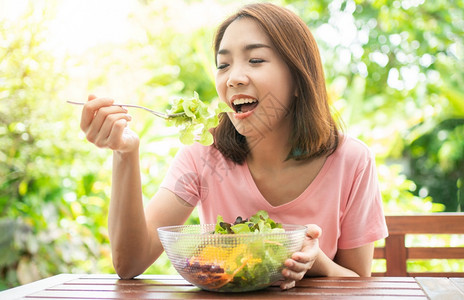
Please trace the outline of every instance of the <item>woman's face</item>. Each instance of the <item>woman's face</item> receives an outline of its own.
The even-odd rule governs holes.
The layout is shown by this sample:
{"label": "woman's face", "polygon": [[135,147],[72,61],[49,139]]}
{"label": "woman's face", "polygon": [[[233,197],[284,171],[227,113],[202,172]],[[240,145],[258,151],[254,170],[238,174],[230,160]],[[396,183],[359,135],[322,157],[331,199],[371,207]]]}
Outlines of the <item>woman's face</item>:
{"label": "woman's face", "polygon": [[260,27],[257,22],[250,18],[245,17],[236,20],[228,26],[220,43],[217,56],[216,88],[220,98],[236,111],[227,114],[239,133],[247,137],[265,138],[267,134],[275,133],[290,129],[290,121],[288,115],[289,105],[295,95],[295,89],[289,68],[277,52],[266,33]]}

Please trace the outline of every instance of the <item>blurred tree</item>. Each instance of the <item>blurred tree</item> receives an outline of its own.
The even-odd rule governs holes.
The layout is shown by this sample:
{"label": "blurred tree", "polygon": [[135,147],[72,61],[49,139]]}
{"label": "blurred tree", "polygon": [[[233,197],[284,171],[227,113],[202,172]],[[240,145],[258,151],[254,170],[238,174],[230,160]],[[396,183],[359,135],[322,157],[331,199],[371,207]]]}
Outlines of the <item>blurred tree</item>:
{"label": "blurred tree", "polygon": [[453,119],[449,118],[442,121],[429,130],[420,135],[409,144],[405,145],[405,155],[409,158],[410,176],[418,185],[417,194],[430,195],[434,199],[445,204],[447,211],[464,211],[464,191],[462,184],[464,177],[464,118],[459,118]]}
{"label": "blurred tree", "polygon": [[[464,74],[461,70],[464,66],[464,0],[419,1],[401,0],[394,1],[376,0],[344,0],[326,1],[322,0],[309,3],[305,1],[285,1],[303,17],[315,34],[321,48],[329,86],[329,93],[347,125],[349,132],[359,137],[373,147],[381,164],[396,162],[403,166],[403,170],[415,184],[414,195],[422,197],[433,196],[433,201],[446,205],[446,210],[451,211],[458,209],[458,188],[457,181],[462,182],[464,176],[461,127],[464,117]],[[438,132],[441,137],[433,138]]]}
{"label": "blurred tree", "polygon": [[108,244],[106,234],[106,206],[104,194],[98,178],[99,168],[94,164],[101,164],[103,156],[93,155],[91,162],[83,156],[89,156],[89,147],[76,138],[78,124],[71,121],[71,110],[64,107],[64,101],[56,99],[57,91],[63,87],[67,79],[54,59],[42,47],[47,17],[45,10],[38,11],[31,8],[19,22],[1,21],[0,28],[2,46],[0,50],[0,247],[0,288],[22,284],[61,272],[77,272],[85,270],[97,270],[99,266],[98,259],[108,256]]}

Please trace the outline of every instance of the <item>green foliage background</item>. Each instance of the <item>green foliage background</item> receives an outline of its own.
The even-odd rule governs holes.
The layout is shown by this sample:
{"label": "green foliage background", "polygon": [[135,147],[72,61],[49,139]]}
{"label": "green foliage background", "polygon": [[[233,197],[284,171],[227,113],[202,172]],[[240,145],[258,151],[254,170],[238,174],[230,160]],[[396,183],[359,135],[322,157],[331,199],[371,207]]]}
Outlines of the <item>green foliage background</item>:
{"label": "green foliage background", "polygon": [[[172,96],[190,96],[195,89],[205,101],[216,101],[211,43],[214,27],[209,23],[203,26],[176,26],[179,11],[206,8],[212,2],[192,1],[139,1],[129,17],[142,35],[121,45],[102,44],[79,55],[55,56],[45,47],[48,30],[60,2],[43,2],[39,5],[33,1],[18,20],[0,20],[0,290],[59,273],[74,272],[113,273],[106,224],[110,190],[111,152],[90,146],[79,129],[80,109],[65,104],[65,99],[83,100],[90,92],[161,110],[166,109]],[[296,11],[313,31],[321,49],[332,106],[344,121],[345,131],[363,140],[375,151],[386,213],[461,211],[464,207],[464,71],[464,4],[462,0],[412,1],[360,0],[312,1],[272,1]],[[175,129],[143,112],[133,111],[132,127],[141,137],[141,162],[145,202],[154,194],[179,146]],[[175,273],[164,255],[146,273]],[[214,2],[224,15],[242,3],[222,0]],[[462,237],[449,237],[439,243],[464,244]],[[463,262],[451,262],[445,269],[463,268]],[[422,263],[414,263],[411,268],[436,268]],[[187,222],[197,223],[196,212]]]}

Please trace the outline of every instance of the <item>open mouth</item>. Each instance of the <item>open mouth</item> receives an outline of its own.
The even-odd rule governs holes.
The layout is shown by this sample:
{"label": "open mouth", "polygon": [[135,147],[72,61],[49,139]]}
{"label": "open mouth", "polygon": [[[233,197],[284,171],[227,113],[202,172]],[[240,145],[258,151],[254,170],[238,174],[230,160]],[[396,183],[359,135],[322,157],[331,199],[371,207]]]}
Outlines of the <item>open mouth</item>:
{"label": "open mouth", "polygon": [[241,99],[237,99],[232,102],[233,109],[234,109],[236,113],[245,113],[251,111],[256,108],[258,104],[258,100],[257,99],[249,98],[239,98]]}

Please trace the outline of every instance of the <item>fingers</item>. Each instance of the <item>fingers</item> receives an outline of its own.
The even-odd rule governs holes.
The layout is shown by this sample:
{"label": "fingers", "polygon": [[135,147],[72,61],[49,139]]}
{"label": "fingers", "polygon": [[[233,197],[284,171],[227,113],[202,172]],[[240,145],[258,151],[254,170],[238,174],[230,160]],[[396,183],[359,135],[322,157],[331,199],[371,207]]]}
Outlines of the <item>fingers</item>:
{"label": "fingers", "polygon": [[306,272],[309,268],[311,266],[313,259],[314,261],[314,256],[304,252],[297,252],[292,255],[291,259],[287,259],[284,264],[288,269],[294,272]]}
{"label": "fingers", "polygon": [[318,238],[322,235],[322,231],[320,227],[313,224],[307,225],[306,237],[303,243],[301,250],[292,254],[291,258],[287,259],[284,263],[285,268],[281,271],[285,279],[280,286],[282,289],[286,289],[294,287],[296,282],[302,279],[309,269],[313,266],[314,262],[318,256],[319,252],[319,247]]}
{"label": "fingers", "polygon": [[107,139],[110,133],[115,122],[122,119],[128,121],[132,120],[130,116],[126,114],[128,111],[120,107],[111,106],[109,107],[102,107],[96,112],[91,124],[87,127],[86,136],[89,141],[93,143],[101,142]]}
{"label": "fingers", "polygon": [[114,100],[109,98],[97,98],[93,95],[89,95],[89,100],[84,106],[81,117],[81,122],[80,126],[83,131],[86,132],[86,129],[89,127],[93,120],[96,113],[99,109],[103,107],[107,107],[111,106],[114,102]]}
{"label": "fingers", "polygon": [[310,238],[315,239],[319,238],[322,234],[322,229],[318,226],[314,224],[309,224],[305,226],[307,227],[306,235]]}
{"label": "fingers", "polygon": [[127,122],[131,121],[131,116],[127,114],[127,110],[125,108],[118,106],[112,106],[115,100],[108,98],[98,98],[94,95],[88,95],[88,101],[84,106],[82,113],[81,122],[80,126],[86,135],[87,140],[102,148],[109,148],[114,150],[122,147],[124,143],[123,137],[124,130],[127,126]]}
{"label": "fingers", "polygon": [[109,135],[106,141],[105,140],[105,145],[109,148],[113,150],[119,149],[123,148],[124,144],[124,140],[120,138],[123,134],[124,131],[127,126],[127,122],[125,119],[121,119],[117,121],[116,121],[113,126]]}
{"label": "fingers", "polygon": [[313,260],[309,258],[306,261],[306,259],[299,261],[294,259],[294,256],[292,256],[292,259],[287,259],[284,264],[286,268],[282,269],[282,274],[286,279],[297,280],[297,281],[301,280],[312,265]]}
{"label": "fingers", "polygon": [[287,259],[284,264],[286,268],[282,269],[282,274],[285,279],[280,286],[282,290],[283,289],[288,289],[294,287],[297,281],[301,280],[312,265],[312,261],[304,262],[297,261],[294,259],[296,253],[292,257],[292,259]]}
{"label": "fingers", "polygon": [[281,283],[280,288],[283,290],[289,289],[295,287],[296,282],[294,281],[296,280],[285,280]]}
{"label": "fingers", "polygon": [[106,119],[99,131],[94,135],[87,135],[87,139],[92,142],[99,147],[108,147],[114,150],[114,146],[122,144],[121,138],[128,121],[130,121],[130,116],[123,114],[110,114]]}

